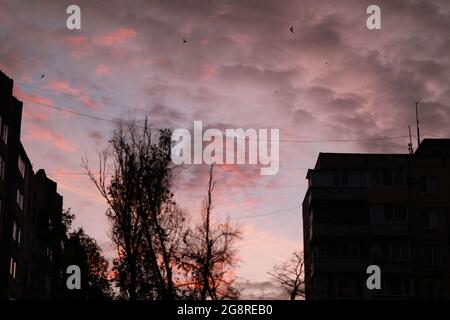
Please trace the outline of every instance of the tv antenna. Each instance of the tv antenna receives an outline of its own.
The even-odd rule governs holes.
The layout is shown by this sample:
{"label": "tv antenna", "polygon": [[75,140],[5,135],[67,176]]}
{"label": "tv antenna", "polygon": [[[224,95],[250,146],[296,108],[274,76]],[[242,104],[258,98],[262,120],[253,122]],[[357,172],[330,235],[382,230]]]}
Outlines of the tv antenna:
{"label": "tv antenna", "polygon": [[410,155],[412,155],[414,151],[413,150],[412,141],[411,130],[410,125],[408,125],[409,135],[409,140],[410,142],[408,144],[408,150]]}
{"label": "tv antenna", "polygon": [[417,101],[415,102],[416,108],[416,118],[417,134],[417,146],[419,146],[420,142],[420,131],[419,126],[418,109],[418,103]]}

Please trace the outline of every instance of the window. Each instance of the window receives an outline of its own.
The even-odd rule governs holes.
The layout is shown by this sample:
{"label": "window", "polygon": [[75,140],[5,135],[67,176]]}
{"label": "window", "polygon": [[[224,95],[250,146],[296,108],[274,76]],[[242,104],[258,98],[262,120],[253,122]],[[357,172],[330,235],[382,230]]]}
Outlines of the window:
{"label": "window", "polygon": [[404,170],[398,169],[385,169],[381,170],[370,170],[370,185],[377,187],[383,186],[384,187],[401,187],[405,186],[405,174]]}
{"label": "window", "polygon": [[17,264],[14,258],[12,256],[10,259],[10,268],[9,272],[11,277],[14,279],[16,279],[16,274]]}
{"label": "window", "polygon": [[393,180],[394,186],[405,186],[405,172],[402,170],[394,170],[393,173]]}
{"label": "window", "polygon": [[355,285],[355,280],[350,278],[342,278],[338,279],[328,279],[327,292],[328,298],[333,299],[351,299],[355,298],[356,294]]}
{"label": "window", "polygon": [[371,206],[370,209],[370,222],[373,223],[385,223],[384,212],[384,208],[382,205],[378,205],[376,206]]}
{"label": "window", "polygon": [[435,230],[439,229],[439,211],[431,209],[425,209],[423,213],[423,218],[424,228],[427,229],[431,230]]}
{"label": "window", "polygon": [[3,158],[3,157],[0,156],[0,181],[4,181],[5,177],[5,176],[6,170],[5,172],[6,167],[6,163]]}
{"label": "window", "polygon": [[334,171],[333,173],[332,171],[333,181],[333,186],[337,186],[341,185],[340,172],[338,171]]}
{"label": "window", "polygon": [[46,252],[48,259],[48,261],[51,262],[53,258],[53,256],[51,248],[48,246],[47,247],[47,254]]}
{"label": "window", "polygon": [[318,223],[322,223],[344,225],[349,225],[368,224],[368,215],[365,207],[359,205],[343,204],[341,205],[316,205],[313,211],[313,218],[314,222]]}
{"label": "window", "polygon": [[328,171],[313,171],[312,180],[312,186],[329,186],[333,185],[333,176],[332,172]]}
{"label": "window", "polygon": [[379,294],[391,296],[411,296],[412,294],[412,281],[409,279],[385,279],[383,280],[382,281],[382,286]]}
{"label": "window", "polygon": [[425,248],[425,265],[430,266],[440,266],[441,262],[441,251],[439,246],[437,245],[426,245]]}
{"label": "window", "polygon": [[408,241],[404,240],[380,240],[375,245],[375,256],[379,259],[397,261],[405,261],[409,260],[410,256],[410,247]]}
{"label": "window", "polygon": [[7,124],[5,123],[3,124],[2,133],[2,139],[5,144],[9,143],[8,142],[8,137],[9,129]]}
{"label": "window", "polygon": [[377,170],[371,170],[370,173],[370,185],[373,186],[381,186],[381,172]]}
{"label": "window", "polygon": [[365,175],[364,173],[360,172],[353,172],[353,171],[348,173],[348,185],[353,186],[365,185],[364,181]]}
{"label": "window", "polygon": [[374,224],[381,224],[385,223],[392,224],[404,224],[408,223],[408,218],[407,207],[403,205],[376,205],[370,207],[370,222]]}
{"label": "window", "polygon": [[398,205],[386,205],[385,208],[385,219],[386,223],[407,223],[407,213],[406,206]]}
{"label": "window", "polygon": [[53,220],[49,217],[48,221],[48,225],[49,231],[53,231],[54,227],[54,225]]}
{"label": "window", "polygon": [[351,171],[341,171],[341,185],[344,186],[365,186],[366,184],[366,174],[365,172]]}
{"label": "window", "polygon": [[26,178],[25,177],[26,164],[25,163],[19,155],[18,164],[18,168],[20,173],[22,177],[22,178]]}
{"label": "window", "polygon": [[393,186],[392,175],[392,171],[390,170],[383,170],[382,172],[382,176],[383,186],[387,186],[389,187]]}
{"label": "window", "polygon": [[24,279],[23,283],[25,284],[26,288],[31,289],[31,275],[32,271],[30,267],[29,269],[29,265],[28,262],[25,262],[24,265],[24,271],[25,269],[24,275]]}
{"label": "window", "polygon": [[315,170],[312,175],[309,182],[311,187],[312,186],[367,186],[367,173],[363,171],[348,171],[344,170],[330,171],[323,171]]}
{"label": "window", "polygon": [[369,251],[369,246],[368,242],[361,239],[341,239],[337,240],[324,240],[320,242],[314,247],[317,257],[325,258],[340,259],[363,259],[368,257]]}
{"label": "window", "polygon": [[422,193],[436,193],[438,190],[438,182],[437,177],[432,176],[429,176],[425,177],[421,177],[419,186],[421,194]]}
{"label": "window", "polygon": [[20,246],[21,242],[21,228],[17,222],[15,220],[13,223],[13,239],[15,243],[19,246]]}
{"label": "window", "polygon": [[20,209],[23,210],[24,204],[24,197],[22,193],[21,194],[20,190],[17,190],[17,204],[18,204]]}

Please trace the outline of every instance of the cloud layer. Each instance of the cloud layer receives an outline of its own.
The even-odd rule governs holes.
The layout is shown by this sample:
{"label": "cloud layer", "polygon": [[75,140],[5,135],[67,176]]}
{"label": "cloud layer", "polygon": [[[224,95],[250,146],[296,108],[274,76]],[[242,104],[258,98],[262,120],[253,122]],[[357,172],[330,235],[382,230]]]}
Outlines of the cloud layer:
{"label": "cloud layer", "polygon": [[[305,168],[312,167],[319,152],[406,152],[408,138],[377,141],[300,143],[301,140],[347,139],[351,140],[407,136],[409,124],[414,125],[414,102],[419,101],[422,130],[425,136],[449,136],[450,104],[450,1],[393,0],[377,1],[382,13],[382,30],[371,31],[366,28],[366,8],[372,2],[352,0],[341,1],[291,0],[281,2],[260,0],[234,1],[134,1],[126,4],[122,1],[78,1],[82,14],[82,30],[66,30],[65,3],[46,1],[21,2],[0,0],[0,68],[16,81],[15,93],[25,99],[22,139],[35,166],[45,168],[58,182],[67,207],[72,207],[78,216],[79,223],[103,242],[108,240],[103,206],[91,184],[81,174],[81,157],[85,155],[95,162],[96,152],[105,148],[111,132],[111,124],[50,109],[29,101],[53,105],[108,119],[123,117],[144,118],[143,110],[149,111],[155,127],[191,128],[193,120],[202,120],[205,126],[219,128],[279,128],[281,137],[280,171],[276,177],[261,177],[253,167],[218,168],[217,178],[216,213],[221,217],[251,216],[299,206],[305,191]],[[256,281],[266,281],[265,273],[272,264],[302,245],[301,214],[299,210],[245,220],[246,236],[242,251],[241,276]],[[206,187],[206,167],[194,167],[178,173],[174,182],[180,204],[194,216],[199,214],[199,206]],[[295,25],[295,34],[289,31],[289,25]],[[262,241],[251,242],[255,236]]]}

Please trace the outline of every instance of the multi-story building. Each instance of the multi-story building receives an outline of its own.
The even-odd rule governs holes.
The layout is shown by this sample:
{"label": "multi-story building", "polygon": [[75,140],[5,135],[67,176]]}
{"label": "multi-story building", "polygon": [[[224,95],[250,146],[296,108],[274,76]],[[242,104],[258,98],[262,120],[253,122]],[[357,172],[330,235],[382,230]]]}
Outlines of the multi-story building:
{"label": "multi-story building", "polygon": [[22,103],[13,96],[13,81],[0,71],[0,299],[42,299],[56,297],[62,278],[62,260],[63,240],[61,230],[55,230],[55,226],[59,226],[62,215],[62,197],[56,192],[56,183],[47,178],[44,171],[40,169],[35,175],[30,161],[20,141]]}
{"label": "multi-story building", "polygon": [[[414,154],[374,154],[320,153],[314,169],[309,170],[307,176],[309,186],[303,202],[303,216],[306,299],[415,299],[450,298],[450,233],[450,139],[424,139]],[[368,290],[366,283],[369,274],[365,272],[369,265],[378,265],[381,271],[381,290]]]}

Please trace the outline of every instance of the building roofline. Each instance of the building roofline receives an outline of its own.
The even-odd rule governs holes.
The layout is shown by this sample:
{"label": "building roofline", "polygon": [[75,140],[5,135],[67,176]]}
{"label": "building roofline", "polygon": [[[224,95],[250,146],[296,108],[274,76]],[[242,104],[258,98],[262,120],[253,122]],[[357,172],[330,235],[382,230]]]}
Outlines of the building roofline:
{"label": "building roofline", "polygon": [[395,154],[387,153],[338,153],[324,152],[320,152],[319,154],[319,158],[322,155],[346,155],[353,156],[357,155],[366,156],[400,156],[404,157],[405,156],[409,156],[409,154],[405,153],[393,153]]}
{"label": "building roofline", "polygon": [[19,141],[19,150],[21,154],[24,158],[24,159],[21,160],[26,160],[27,162],[31,164],[31,162],[22,143],[23,142]]}

